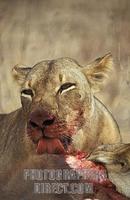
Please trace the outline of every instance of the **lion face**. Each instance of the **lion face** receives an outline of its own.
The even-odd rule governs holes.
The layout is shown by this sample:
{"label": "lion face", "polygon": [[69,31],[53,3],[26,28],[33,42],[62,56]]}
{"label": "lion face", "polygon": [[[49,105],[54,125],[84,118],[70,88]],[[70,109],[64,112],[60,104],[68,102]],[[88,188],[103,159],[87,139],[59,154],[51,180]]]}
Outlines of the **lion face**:
{"label": "lion face", "polygon": [[111,66],[111,55],[107,54],[105,57],[97,59],[91,64],[86,67],[82,67],[75,61],[69,58],[62,58],[54,60],[44,61],[37,64],[31,68],[30,67],[16,66],[12,69],[16,78],[21,84],[21,101],[23,109],[27,117],[27,133],[32,142],[36,144],[36,149],[37,153],[41,154],[45,152],[52,153],[62,153],[70,151],[71,147],[72,140],[72,136],[78,132],[83,126],[87,126],[91,117],[94,113],[93,92],[100,88],[100,83],[104,81],[104,77],[106,76],[106,73]]}

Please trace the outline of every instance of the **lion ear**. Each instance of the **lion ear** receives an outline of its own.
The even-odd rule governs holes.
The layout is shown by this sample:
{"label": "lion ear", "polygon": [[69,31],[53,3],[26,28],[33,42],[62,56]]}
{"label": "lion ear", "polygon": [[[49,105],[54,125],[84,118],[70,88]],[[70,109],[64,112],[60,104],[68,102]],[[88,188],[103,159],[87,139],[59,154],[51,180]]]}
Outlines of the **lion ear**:
{"label": "lion ear", "polygon": [[19,65],[14,66],[12,70],[12,73],[14,78],[20,85],[24,82],[27,75],[30,71],[31,69],[31,67],[23,66],[25,65],[21,65],[17,64]]}
{"label": "lion ear", "polygon": [[98,58],[91,63],[87,65],[87,66],[82,69],[83,73],[85,74],[93,92],[98,92],[100,90],[104,83],[107,79],[109,76],[109,75],[113,68],[113,59],[111,53],[106,54],[105,56]]}

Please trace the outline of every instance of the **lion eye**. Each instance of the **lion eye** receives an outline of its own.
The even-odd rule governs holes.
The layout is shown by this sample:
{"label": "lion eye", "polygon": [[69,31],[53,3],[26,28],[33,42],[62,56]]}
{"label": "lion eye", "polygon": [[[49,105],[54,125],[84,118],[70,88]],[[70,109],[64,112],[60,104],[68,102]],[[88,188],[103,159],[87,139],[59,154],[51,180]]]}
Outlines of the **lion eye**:
{"label": "lion eye", "polygon": [[77,84],[68,82],[64,84],[60,87],[60,88],[58,92],[61,94],[63,94],[63,93],[73,89],[77,86],[75,85]]}
{"label": "lion eye", "polygon": [[33,97],[34,95],[33,91],[30,89],[23,89],[21,92],[21,96],[28,97],[29,96]]}

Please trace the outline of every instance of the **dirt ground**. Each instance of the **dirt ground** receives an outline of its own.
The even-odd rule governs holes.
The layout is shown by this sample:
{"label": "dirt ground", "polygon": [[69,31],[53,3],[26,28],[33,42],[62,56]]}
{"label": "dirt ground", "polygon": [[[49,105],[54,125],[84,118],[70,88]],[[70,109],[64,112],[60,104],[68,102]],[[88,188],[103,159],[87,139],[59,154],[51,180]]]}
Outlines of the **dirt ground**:
{"label": "dirt ground", "polygon": [[113,113],[119,125],[125,142],[130,141],[130,61],[130,0],[48,0],[0,0],[0,112],[3,113],[12,111],[20,106],[19,94],[18,93],[19,89],[11,77],[11,68],[18,63],[22,63],[30,66],[41,60],[67,56],[76,59],[80,64],[84,65],[96,58],[110,52],[113,54],[115,65],[115,70],[110,78],[109,82],[99,94],[97,94]]}

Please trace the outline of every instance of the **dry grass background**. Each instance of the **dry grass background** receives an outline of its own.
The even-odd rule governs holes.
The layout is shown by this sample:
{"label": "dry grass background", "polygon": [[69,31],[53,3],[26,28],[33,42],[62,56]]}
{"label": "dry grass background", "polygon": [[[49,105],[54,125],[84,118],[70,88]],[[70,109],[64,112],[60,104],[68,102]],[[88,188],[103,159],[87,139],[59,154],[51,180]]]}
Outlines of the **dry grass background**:
{"label": "dry grass background", "polygon": [[66,56],[74,58],[84,65],[90,61],[108,52],[112,52],[115,62],[115,71],[111,77],[109,84],[105,86],[102,92],[98,95],[114,114],[118,122],[123,135],[124,141],[128,142],[128,136],[130,142],[130,61],[130,0],[0,0],[0,112],[9,112],[20,106],[20,102],[18,93],[18,89],[11,76],[11,69],[15,64],[20,63],[32,65],[41,60],[46,59],[50,59],[58,57]]}

